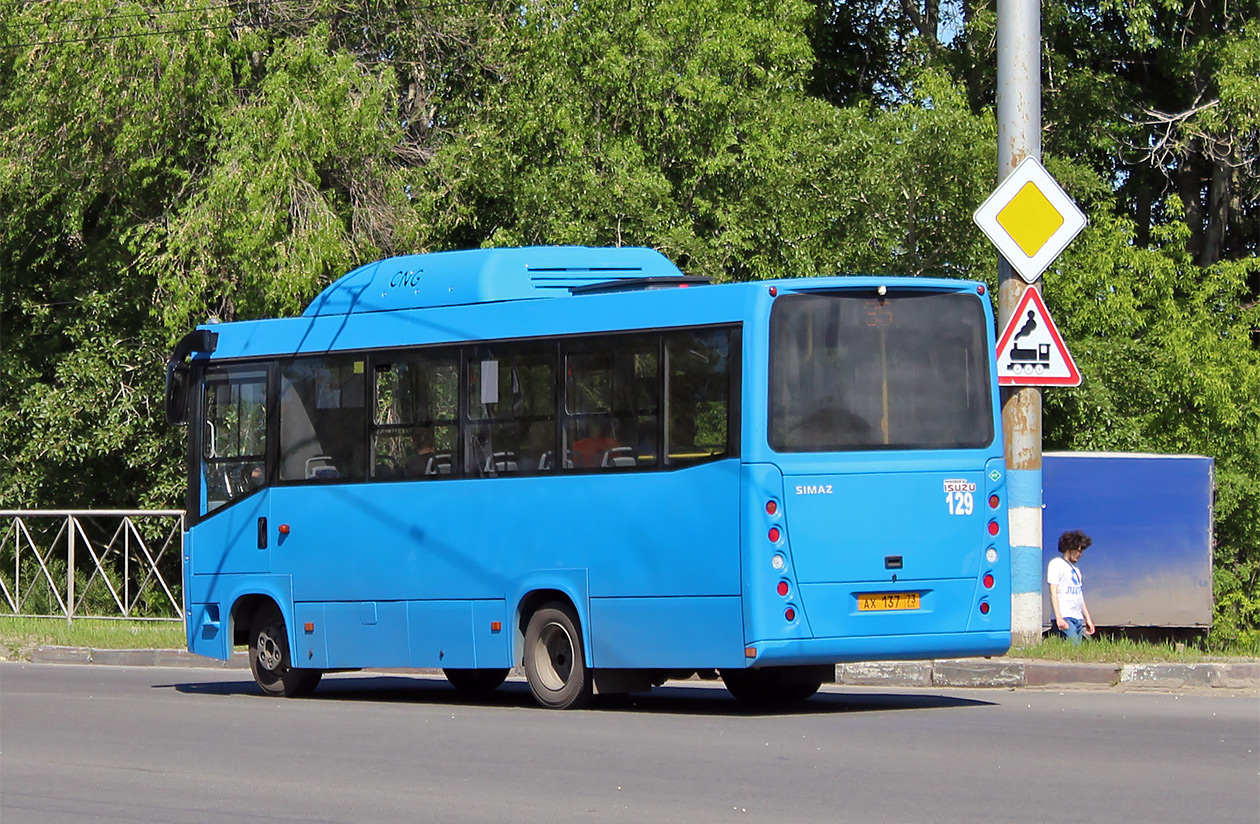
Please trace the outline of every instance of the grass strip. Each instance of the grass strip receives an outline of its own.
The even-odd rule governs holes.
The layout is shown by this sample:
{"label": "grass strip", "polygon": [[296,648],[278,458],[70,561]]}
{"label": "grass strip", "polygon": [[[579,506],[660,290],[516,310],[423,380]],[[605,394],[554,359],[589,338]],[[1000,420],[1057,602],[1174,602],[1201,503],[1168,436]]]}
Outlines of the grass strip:
{"label": "grass strip", "polygon": [[71,623],[62,618],[10,616],[0,616],[0,656],[8,660],[26,660],[36,647],[48,645],[55,646],[88,647],[96,649],[183,649],[186,643],[182,623],[174,621],[140,621],[117,619],[76,619]]}

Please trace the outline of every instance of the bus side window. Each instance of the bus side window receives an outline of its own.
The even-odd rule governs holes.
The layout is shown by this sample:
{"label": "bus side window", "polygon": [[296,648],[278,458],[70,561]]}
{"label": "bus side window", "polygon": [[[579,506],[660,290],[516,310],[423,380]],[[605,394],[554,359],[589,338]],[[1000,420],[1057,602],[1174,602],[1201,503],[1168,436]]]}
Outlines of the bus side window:
{"label": "bus side window", "polygon": [[282,365],[280,385],[280,480],[318,483],[341,480],[362,480],[365,474],[363,435],[365,427],[365,362],[362,358],[329,357],[298,359]]}
{"label": "bus side window", "polygon": [[731,367],[729,330],[712,330],[667,336],[665,344],[667,366],[668,396],[666,459],[670,465],[676,466],[716,459],[727,455],[731,406],[730,389]]}
{"label": "bus side window", "polygon": [[565,354],[565,421],[566,467],[585,470],[614,471],[636,468],[650,468],[657,465],[657,429],[659,417],[659,336],[620,337],[576,342]]}
{"label": "bus side window", "polygon": [[517,344],[472,348],[467,357],[469,373],[467,398],[468,418],[466,422],[464,470],[467,475],[482,477],[547,473],[555,470],[555,424],[554,379],[555,345]]}
{"label": "bus side window", "polygon": [[419,480],[451,476],[458,442],[458,405],[459,361],[457,351],[425,351],[400,355],[391,361],[378,363],[374,370],[374,406],[371,437],[372,477],[378,480]]}

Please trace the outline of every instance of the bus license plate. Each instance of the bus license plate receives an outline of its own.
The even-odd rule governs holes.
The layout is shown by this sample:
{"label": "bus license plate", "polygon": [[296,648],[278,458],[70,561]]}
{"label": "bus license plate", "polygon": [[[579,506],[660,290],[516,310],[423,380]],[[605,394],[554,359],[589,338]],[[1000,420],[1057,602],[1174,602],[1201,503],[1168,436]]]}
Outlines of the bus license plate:
{"label": "bus license plate", "polygon": [[920,608],[920,593],[914,592],[901,592],[899,593],[866,593],[858,594],[858,607],[860,611],[916,610]]}

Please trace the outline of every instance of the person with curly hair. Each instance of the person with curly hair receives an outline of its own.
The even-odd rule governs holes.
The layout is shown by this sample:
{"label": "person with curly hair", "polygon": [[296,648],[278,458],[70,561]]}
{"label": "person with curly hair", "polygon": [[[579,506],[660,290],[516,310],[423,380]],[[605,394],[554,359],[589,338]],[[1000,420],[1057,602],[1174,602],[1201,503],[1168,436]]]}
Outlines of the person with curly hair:
{"label": "person with curly hair", "polygon": [[1076,565],[1080,560],[1085,549],[1092,545],[1092,539],[1079,529],[1062,533],[1058,542],[1060,557],[1050,560],[1047,569],[1047,578],[1054,617],[1054,627],[1074,644],[1079,644],[1084,636],[1092,636],[1096,630],[1085,601],[1080,571]]}

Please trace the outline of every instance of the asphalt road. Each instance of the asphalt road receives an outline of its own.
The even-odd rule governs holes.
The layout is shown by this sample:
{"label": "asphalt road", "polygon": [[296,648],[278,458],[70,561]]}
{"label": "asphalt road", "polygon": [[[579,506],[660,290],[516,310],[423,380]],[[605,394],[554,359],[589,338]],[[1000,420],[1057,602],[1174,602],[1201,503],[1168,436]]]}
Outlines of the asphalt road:
{"label": "asphalt road", "polygon": [[462,702],[440,679],[362,674],[329,677],[310,700],[265,699],[240,671],[3,663],[0,667],[0,820],[5,824],[97,822],[568,822],[988,822],[1245,822],[1260,821],[1260,701],[1253,695],[977,690],[887,690],[831,686],[796,713],[746,714],[719,688],[687,683],[579,713],[536,709],[524,684],[511,682],[483,703]]}

